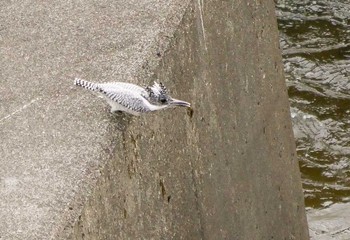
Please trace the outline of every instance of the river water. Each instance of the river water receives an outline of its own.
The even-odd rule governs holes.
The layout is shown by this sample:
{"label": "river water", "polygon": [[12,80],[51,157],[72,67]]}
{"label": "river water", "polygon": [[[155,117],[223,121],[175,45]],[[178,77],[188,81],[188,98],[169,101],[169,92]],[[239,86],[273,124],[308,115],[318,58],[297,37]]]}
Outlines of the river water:
{"label": "river water", "polygon": [[345,202],[350,202],[350,0],[319,0],[315,1],[301,0],[277,0],[276,9],[280,34],[280,42],[283,53],[283,58],[287,84],[290,98],[293,127],[297,145],[297,151],[302,175],[305,198],[307,209],[324,208],[336,203]]}

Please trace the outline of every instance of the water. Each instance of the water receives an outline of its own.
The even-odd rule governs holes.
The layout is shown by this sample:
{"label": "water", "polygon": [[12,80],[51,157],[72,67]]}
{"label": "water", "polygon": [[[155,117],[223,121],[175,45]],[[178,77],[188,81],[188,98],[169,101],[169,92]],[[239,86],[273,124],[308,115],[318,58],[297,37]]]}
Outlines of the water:
{"label": "water", "polygon": [[305,0],[278,0],[276,4],[276,10],[280,32],[280,43],[283,50],[283,58],[290,100],[293,125],[297,146],[297,151],[302,175],[306,207],[311,208],[322,208],[338,202],[350,202],[350,0],[336,0],[332,1],[326,0],[311,1]]}

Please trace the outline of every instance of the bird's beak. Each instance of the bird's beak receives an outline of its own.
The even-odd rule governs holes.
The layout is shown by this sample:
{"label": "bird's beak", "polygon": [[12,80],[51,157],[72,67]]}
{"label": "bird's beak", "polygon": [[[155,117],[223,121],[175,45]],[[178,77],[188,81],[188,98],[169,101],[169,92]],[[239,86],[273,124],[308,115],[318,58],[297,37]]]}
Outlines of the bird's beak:
{"label": "bird's beak", "polygon": [[169,105],[175,107],[177,106],[186,107],[190,108],[191,106],[191,104],[187,102],[175,99],[172,99],[169,103]]}

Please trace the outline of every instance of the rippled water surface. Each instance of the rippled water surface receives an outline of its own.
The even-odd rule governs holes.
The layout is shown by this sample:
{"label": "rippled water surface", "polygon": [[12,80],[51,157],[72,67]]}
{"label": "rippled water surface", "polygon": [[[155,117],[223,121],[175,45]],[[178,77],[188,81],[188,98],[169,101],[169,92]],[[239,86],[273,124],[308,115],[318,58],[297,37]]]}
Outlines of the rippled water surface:
{"label": "rippled water surface", "polygon": [[294,133],[296,138],[298,155],[302,174],[305,197],[307,207],[318,208],[325,207],[336,202],[350,202],[350,0],[321,0],[315,1],[299,0],[277,0],[276,8],[280,33],[280,43],[283,50],[283,56],[287,82],[290,99]]}

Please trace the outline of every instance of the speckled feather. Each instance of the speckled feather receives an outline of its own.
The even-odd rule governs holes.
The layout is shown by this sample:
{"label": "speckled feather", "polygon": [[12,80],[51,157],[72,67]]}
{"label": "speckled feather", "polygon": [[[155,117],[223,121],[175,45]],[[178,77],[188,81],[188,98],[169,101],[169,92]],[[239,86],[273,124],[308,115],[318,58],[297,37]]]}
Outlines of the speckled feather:
{"label": "speckled feather", "polygon": [[[112,106],[111,112],[118,111],[125,111],[131,114],[136,115],[147,112],[151,110],[144,98],[147,94],[144,88],[141,87],[134,84],[121,82],[101,83],[102,84],[93,83],[80,79],[75,79],[74,84],[95,92],[102,94],[102,96],[106,98],[107,102]],[[119,104],[120,106],[115,105]]]}
{"label": "speckled feather", "polygon": [[151,86],[144,88],[134,84],[122,82],[100,83],[93,83],[77,78],[74,82],[75,85],[80,86],[89,90],[97,93],[101,96],[104,97],[111,107],[111,112],[122,111],[137,116],[144,113],[155,111],[171,107],[181,106],[184,107],[190,107],[189,103],[179,100],[171,98],[168,94],[166,87],[161,83],[155,83]]}

